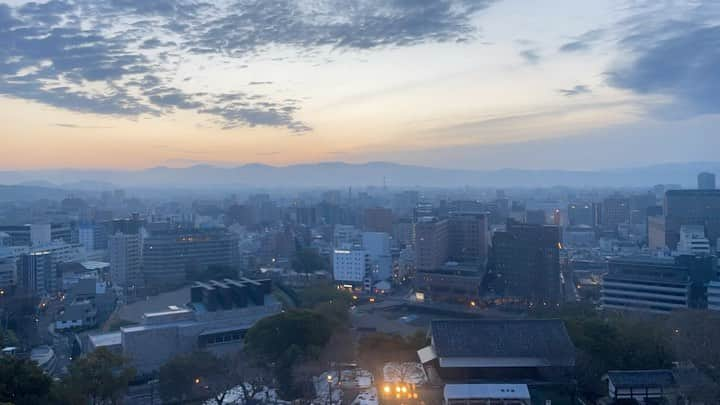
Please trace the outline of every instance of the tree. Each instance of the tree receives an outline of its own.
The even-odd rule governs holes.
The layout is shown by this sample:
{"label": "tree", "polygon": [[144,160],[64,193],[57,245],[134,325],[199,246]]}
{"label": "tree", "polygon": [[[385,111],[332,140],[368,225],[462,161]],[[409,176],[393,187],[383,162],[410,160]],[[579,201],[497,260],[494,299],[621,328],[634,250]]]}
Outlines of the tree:
{"label": "tree", "polygon": [[70,366],[68,375],[63,381],[65,392],[71,403],[84,403],[89,400],[91,404],[115,404],[119,403],[127,389],[129,382],[135,377],[135,370],[127,365],[126,359],[105,348],[99,348],[86,356],[79,359]]}
{"label": "tree", "polygon": [[260,320],[248,331],[245,337],[246,349],[251,356],[262,359],[271,365],[276,379],[280,387],[287,393],[293,392],[293,369],[302,359],[313,359],[319,357],[320,349],[327,344],[331,336],[332,331],[329,319],[313,311],[305,310],[292,310]]}
{"label": "tree", "polygon": [[270,382],[269,373],[266,366],[251,360],[245,353],[240,352],[228,357],[219,358],[208,352],[202,351],[197,351],[189,354],[177,356],[161,367],[160,372],[160,391],[161,397],[165,402],[211,399],[221,405],[232,389],[238,388],[246,405],[260,404],[265,400],[259,394]]}
{"label": "tree", "polygon": [[299,273],[303,273],[308,274],[320,270],[324,270],[328,267],[325,259],[317,253],[316,249],[308,248],[303,248],[297,250],[295,255],[291,263],[293,270]]}
{"label": "tree", "polygon": [[670,338],[670,347],[678,361],[689,361],[708,374],[716,381],[720,381],[720,371],[717,367],[720,363],[720,314],[710,311],[689,310],[673,312],[666,321],[665,332]]}
{"label": "tree", "polygon": [[42,370],[34,363],[28,360],[23,360],[9,356],[0,357],[0,402],[5,403],[10,403],[16,405],[27,405],[51,403],[51,391],[52,381],[50,377],[44,374]]}
{"label": "tree", "polygon": [[9,329],[4,329],[0,328],[0,347],[10,347],[18,345],[18,341],[17,337],[13,331]]}

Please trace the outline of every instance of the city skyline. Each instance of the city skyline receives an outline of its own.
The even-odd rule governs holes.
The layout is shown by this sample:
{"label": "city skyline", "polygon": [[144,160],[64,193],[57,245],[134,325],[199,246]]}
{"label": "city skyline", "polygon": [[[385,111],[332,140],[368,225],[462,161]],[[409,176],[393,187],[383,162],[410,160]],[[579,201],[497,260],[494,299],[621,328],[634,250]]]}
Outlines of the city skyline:
{"label": "city skyline", "polygon": [[85,168],[136,169],[157,166],[186,166],[198,163],[231,166],[256,162],[273,165],[334,161],[354,162],[383,161],[445,168],[488,169],[501,167],[586,170],[692,161],[712,161],[720,140],[713,133],[720,123],[717,75],[720,5],[709,2],[604,1],[589,4],[565,1],[548,10],[513,0],[381,1],[225,1],[208,4],[190,1],[54,1],[35,3],[12,1],[0,4],[0,118],[4,123],[0,169]]}

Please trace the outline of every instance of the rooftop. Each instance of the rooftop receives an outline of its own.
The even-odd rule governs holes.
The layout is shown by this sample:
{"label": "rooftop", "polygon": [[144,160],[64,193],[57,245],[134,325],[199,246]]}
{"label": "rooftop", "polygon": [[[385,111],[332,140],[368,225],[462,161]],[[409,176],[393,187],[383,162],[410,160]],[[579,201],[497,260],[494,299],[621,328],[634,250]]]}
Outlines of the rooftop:
{"label": "rooftop", "polygon": [[431,332],[435,351],[440,358],[527,358],[540,359],[549,366],[574,366],[575,350],[563,322],[559,320],[469,320],[436,320],[431,323]]}
{"label": "rooftop", "polygon": [[671,370],[660,369],[662,370],[643,370],[621,371],[608,371],[607,375],[609,379],[616,388],[661,387],[668,387],[674,385],[675,381]]}
{"label": "rooftop", "polygon": [[94,347],[110,346],[121,345],[121,332],[110,332],[112,333],[107,333],[95,335],[89,335],[88,338]]}
{"label": "rooftop", "polygon": [[530,400],[531,398],[527,385],[523,384],[446,384],[444,388],[444,397],[447,399],[517,399]]}

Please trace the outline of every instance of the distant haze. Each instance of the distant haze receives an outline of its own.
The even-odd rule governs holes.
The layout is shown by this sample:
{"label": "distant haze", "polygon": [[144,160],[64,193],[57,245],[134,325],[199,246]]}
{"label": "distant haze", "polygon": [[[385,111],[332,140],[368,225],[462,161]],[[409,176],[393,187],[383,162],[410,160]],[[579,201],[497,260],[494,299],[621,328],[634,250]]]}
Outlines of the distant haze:
{"label": "distant haze", "polygon": [[68,169],[41,171],[0,171],[0,184],[47,188],[60,187],[68,189],[90,190],[109,189],[114,187],[145,188],[226,189],[247,187],[252,188],[297,188],[316,187],[345,188],[349,186],[383,186],[384,181],[389,187],[541,187],[558,186],[581,187],[640,187],[658,184],[678,184],[684,187],[695,187],[697,174],[702,171],[720,173],[720,162],[675,163],[642,167],[592,171],[536,170],[504,169],[491,171],[446,169],[378,162],[355,164],[330,162],[326,163],[294,165],[279,167],[257,164],[252,164],[236,167],[220,167],[201,165],[183,168],[159,167],[137,171]]}

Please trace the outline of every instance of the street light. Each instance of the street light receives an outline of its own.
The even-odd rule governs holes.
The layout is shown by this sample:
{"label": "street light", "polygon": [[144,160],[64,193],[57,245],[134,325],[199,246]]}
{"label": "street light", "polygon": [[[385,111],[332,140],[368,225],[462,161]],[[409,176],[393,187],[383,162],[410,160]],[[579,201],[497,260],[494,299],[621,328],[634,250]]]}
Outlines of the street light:
{"label": "street light", "polygon": [[194,380],[195,385],[196,384],[200,384],[201,381],[199,377],[198,379],[197,376]]}
{"label": "street light", "polygon": [[328,403],[331,404],[332,404],[332,384],[333,378],[332,374],[328,374],[327,376],[328,388]]}

